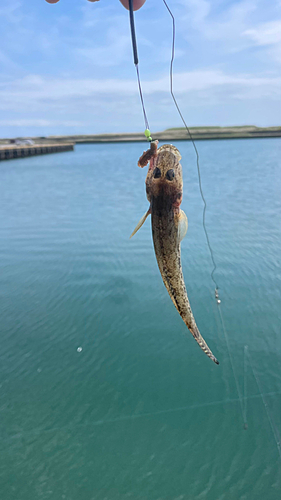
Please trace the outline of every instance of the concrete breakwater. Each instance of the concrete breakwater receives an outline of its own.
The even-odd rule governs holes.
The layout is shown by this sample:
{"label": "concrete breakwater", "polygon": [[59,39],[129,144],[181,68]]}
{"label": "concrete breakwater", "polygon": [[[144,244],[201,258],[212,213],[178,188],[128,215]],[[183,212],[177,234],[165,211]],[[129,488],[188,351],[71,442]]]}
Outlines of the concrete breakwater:
{"label": "concrete breakwater", "polygon": [[63,142],[55,143],[47,143],[42,144],[34,144],[30,145],[22,144],[12,144],[0,145],[0,160],[12,159],[45,154],[55,153],[67,151],[71,151],[75,148],[73,143],[61,143]]}
{"label": "concrete breakwater", "polygon": [[[190,127],[189,129],[193,140],[234,139],[281,137],[281,127],[267,127],[245,126],[221,127]],[[60,136],[50,136],[45,139],[48,140],[54,140],[57,142],[64,141],[62,142],[69,141],[76,143],[131,142],[145,142],[146,140],[143,132],[139,133],[121,133],[82,135]],[[153,139],[157,139],[161,141],[190,140],[190,137],[185,128],[175,128],[157,132],[151,131]],[[36,142],[37,138],[33,138]]]}
{"label": "concrete breakwater", "polygon": [[[0,139],[0,160],[24,157],[28,156],[66,151],[70,151],[74,149],[74,144],[97,143],[136,142],[141,142],[145,143],[146,139],[143,132],[132,133],[86,134],[88,135],[62,135],[43,137],[22,137],[18,139]],[[281,127],[231,126],[233,127],[221,127],[213,126],[211,127],[189,127],[191,137],[187,132],[185,128],[175,128],[169,129],[159,132],[152,132],[153,139],[157,139],[162,142],[172,142],[178,140],[196,140],[240,139],[255,138],[281,138]],[[22,141],[34,143],[32,145],[28,144],[11,144],[12,141]]]}

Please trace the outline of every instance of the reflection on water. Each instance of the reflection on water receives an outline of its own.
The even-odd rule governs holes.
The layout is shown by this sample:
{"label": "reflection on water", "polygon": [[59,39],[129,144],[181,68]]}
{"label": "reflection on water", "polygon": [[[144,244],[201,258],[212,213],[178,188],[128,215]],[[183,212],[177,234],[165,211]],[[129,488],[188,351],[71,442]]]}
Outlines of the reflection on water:
{"label": "reflection on water", "polygon": [[281,465],[274,437],[255,377],[248,362],[244,363],[244,345],[248,345],[255,370],[277,432],[281,428],[280,257],[281,234],[280,217],[281,139],[251,140],[199,142],[203,188],[208,203],[207,224],[218,267],[216,278],[219,282],[222,310],[241,394],[246,390],[248,430],[244,431],[240,405],[210,277],[211,263],[202,226],[202,203],[199,191],[194,153],[190,143],[175,142],[183,157],[184,187],[183,208],[189,218],[189,229],[182,246],[183,269],[190,301],[200,331],[220,361],[218,368],[201,352],[176,311],[163,285],[153,252],[150,221],[129,241],[129,236],[147,207],[144,185],[145,171],[137,169],[136,162],[144,146],[139,144],[78,145],[75,152],[1,162],[0,210],[1,322],[0,404],[1,414],[1,488],[4,499],[123,499],[234,499],[276,500],[281,492]]}

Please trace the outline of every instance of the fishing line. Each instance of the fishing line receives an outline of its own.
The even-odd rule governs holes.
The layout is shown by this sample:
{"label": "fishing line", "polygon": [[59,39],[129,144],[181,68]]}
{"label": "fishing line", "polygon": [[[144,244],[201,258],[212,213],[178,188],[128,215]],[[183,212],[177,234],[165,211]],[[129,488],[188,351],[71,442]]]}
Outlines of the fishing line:
{"label": "fishing line", "polygon": [[[218,296],[217,290],[215,290],[215,294],[218,312],[219,319],[221,324],[221,328],[223,332],[224,338],[226,345],[234,380],[238,397],[237,401],[239,401],[240,405],[241,413],[244,424],[244,429],[247,430],[248,426],[247,422],[246,399],[249,399],[245,391],[245,384],[244,387],[244,398],[242,395],[238,381],[230,348],[229,339],[225,326],[221,308],[220,304],[221,302]],[[210,291],[212,298],[214,294]],[[244,374],[245,372],[245,363],[244,365]],[[217,325],[218,327],[218,321],[216,321]],[[245,375],[244,377],[244,384],[245,382]],[[244,399],[244,405],[242,404]]]}
{"label": "fishing line", "polygon": [[203,226],[209,250],[213,266],[211,274],[211,278],[215,286],[215,296],[218,307],[219,314],[228,352],[239,401],[240,403],[242,418],[244,422],[244,428],[247,429],[246,413],[243,405],[243,401],[232,357],[227,333],[224,322],[220,305],[221,301],[219,298],[218,290],[219,288],[214,276],[217,266],[215,260],[206,225],[206,217],[207,203],[203,193],[200,168],[199,153],[191,133],[181,112],[173,91],[173,66],[175,54],[175,37],[176,33],[175,18],[166,1],[167,0],[163,0],[164,4],[168,11],[172,19],[172,46],[170,68],[170,92],[177,110],[184,125],[195,150],[198,176],[200,193],[204,205],[203,212]]}
{"label": "fishing line", "polygon": [[248,347],[246,344],[244,347],[244,417],[245,421],[244,423],[244,427],[245,431],[248,427],[247,418],[247,353]]}
{"label": "fishing line", "polygon": [[164,0],[163,1],[172,19],[172,46],[170,68],[170,92],[177,110],[186,129],[195,150],[200,193],[204,205],[203,212],[203,226],[209,250],[213,265],[213,269],[211,273],[211,278],[215,285],[215,296],[218,307],[220,318],[225,339],[232,370],[242,414],[242,418],[244,422],[244,428],[247,428],[246,416],[243,405],[242,396],[239,385],[230,349],[228,336],[225,327],[220,305],[221,302],[219,298],[218,289],[218,285],[214,277],[214,274],[217,268],[206,225],[206,212],[207,206],[202,187],[200,167],[199,158],[199,154],[195,143],[191,133],[181,112],[173,91],[173,66],[175,54],[175,33],[176,35],[175,19],[166,1]]}
{"label": "fishing line", "polygon": [[[228,336],[226,330],[220,306],[221,300],[220,302],[218,291],[219,288],[214,276],[217,266],[215,260],[206,225],[206,217],[207,203],[203,191],[201,177],[199,153],[191,133],[183,116],[173,91],[173,66],[175,55],[175,35],[176,33],[175,20],[174,16],[167,3],[166,0],[162,0],[172,19],[172,46],[170,68],[170,92],[174,103],[191,141],[196,155],[196,160],[200,193],[204,205],[203,212],[203,226],[213,266],[211,274],[211,278],[215,286],[215,295],[222,327],[227,347],[229,357],[234,378],[244,424],[244,428],[247,429],[247,409],[246,402],[243,406],[243,398],[240,389],[230,349]],[[133,0],[129,0],[130,23],[134,62],[136,69],[140,96],[146,129],[145,136],[151,141],[150,132],[148,135],[146,132],[149,132],[149,126],[145,108],[141,85],[138,64],[138,58],[136,38],[134,22]],[[246,387],[244,384],[244,400],[247,401],[246,392]]]}
{"label": "fishing line", "polygon": [[276,426],[273,418],[270,413],[268,405],[264,394],[263,395],[261,384],[258,376],[254,369],[252,362],[252,359],[249,351],[248,350],[248,346],[245,346],[249,361],[255,380],[261,397],[264,405],[270,426],[275,440],[279,455],[281,461],[281,440],[279,432],[277,426]]}
{"label": "fishing line", "polygon": [[247,428],[247,418],[245,410],[245,406],[243,404],[243,399],[238,381],[237,375],[234,366],[234,364],[229,343],[229,340],[225,326],[221,309],[221,305],[220,307],[219,303],[217,308],[219,313],[220,318],[225,339],[226,344],[232,370],[238,396],[238,397],[240,404],[241,412],[245,431]]}
{"label": "fishing line", "polygon": [[[48,433],[62,431],[70,431],[73,429],[79,429],[89,427],[94,427],[102,425],[111,424],[127,421],[131,421],[143,418],[147,418],[155,416],[175,413],[184,412],[184,411],[201,409],[214,406],[218,406],[224,404],[236,403],[239,398],[229,398],[222,400],[217,400],[205,403],[199,403],[191,405],[173,408],[164,409],[152,412],[147,412],[128,415],[121,415],[114,418],[106,418],[82,424],[67,425],[63,427],[54,427],[46,429],[34,429],[27,431],[21,431],[20,433],[1,438],[1,442],[10,440],[11,439],[21,439],[25,436],[37,434],[42,435]],[[280,392],[270,392],[265,395],[270,398],[281,394]],[[256,395],[252,395],[247,398],[249,400],[259,399],[262,395],[258,394]]]}
{"label": "fishing line", "polygon": [[[170,92],[177,110],[186,129],[194,148],[196,155],[199,186],[201,197],[204,205],[203,212],[203,226],[209,250],[213,266],[211,274],[211,278],[215,285],[216,292],[219,289],[218,285],[214,277],[214,274],[217,268],[214,256],[205,222],[207,205],[202,188],[201,175],[199,161],[199,154],[195,142],[181,112],[173,91],[173,66],[175,51],[175,19],[166,1],[167,0],[163,0],[164,3],[172,19],[172,53],[170,67]],[[129,0],[129,12],[131,36],[134,62],[136,70],[140,97],[146,129],[145,134],[148,140],[151,141],[148,119],[145,108],[138,66],[138,57],[136,37],[134,19],[133,0]]]}
{"label": "fishing line", "polygon": [[212,261],[213,265],[213,269],[211,273],[211,278],[214,283],[217,291],[218,289],[218,285],[214,277],[214,274],[217,268],[212,248],[210,242],[208,232],[206,227],[205,218],[207,204],[204,196],[202,187],[199,160],[199,154],[195,143],[191,133],[182,114],[174,94],[173,89],[173,67],[175,52],[175,35],[176,31],[175,24],[175,19],[166,1],[167,0],[163,0],[164,3],[172,19],[172,52],[170,66],[170,92],[176,108],[185,127],[192,143],[196,154],[199,185],[200,192],[202,200],[204,204],[203,215],[203,226],[206,238]]}
{"label": "fishing line", "polygon": [[[129,0],[129,12],[130,24],[131,36],[133,52],[134,62],[136,70],[137,76],[138,85],[140,97],[143,113],[146,130],[150,131],[149,130],[149,125],[145,108],[142,90],[139,72],[137,47],[136,38],[134,19],[133,2],[133,0]],[[150,133],[149,136],[148,140],[150,140]]]}

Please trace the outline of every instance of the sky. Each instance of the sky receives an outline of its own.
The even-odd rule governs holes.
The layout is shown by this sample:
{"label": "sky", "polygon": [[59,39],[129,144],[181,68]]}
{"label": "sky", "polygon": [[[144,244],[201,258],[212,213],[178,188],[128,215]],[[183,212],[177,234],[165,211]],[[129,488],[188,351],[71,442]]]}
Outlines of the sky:
{"label": "sky", "polygon": [[[103,0],[93,3],[83,0],[62,0],[52,6],[43,0],[10,0],[0,4],[1,31],[0,48],[0,137],[41,136],[60,134],[84,134],[143,131],[145,127],[139,96],[131,45],[128,13],[118,0]],[[176,20],[176,49],[174,67],[174,91],[188,126],[218,125],[222,126],[239,125],[281,126],[281,0],[167,0]],[[172,26],[171,19],[162,0],[147,0],[144,6],[135,13],[135,20],[139,57],[139,67],[146,110],[151,132],[182,126],[169,92],[169,72],[172,38]]]}

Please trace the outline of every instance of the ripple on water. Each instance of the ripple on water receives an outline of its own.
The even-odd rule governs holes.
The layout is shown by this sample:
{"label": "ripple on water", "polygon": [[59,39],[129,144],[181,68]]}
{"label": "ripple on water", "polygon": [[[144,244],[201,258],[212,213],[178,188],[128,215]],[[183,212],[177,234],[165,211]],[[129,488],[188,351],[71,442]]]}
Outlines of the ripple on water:
{"label": "ripple on water", "polygon": [[[200,146],[202,182],[208,205],[206,221],[217,264],[216,278],[219,282],[222,311],[237,380],[242,394],[247,390],[247,412],[248,430],[244,431],[239,399],[210,277],[211,263],[202,226],[202,209],[195,161],[188,142],[177,143],[183,156],[184,190],[183,208],[189,219],[188,234],[182,245],[182,262],[188,293],[199,328],[221,362],[219,368],[210,362],[199,349],[177,313],[162,283],[153,250],[149,220],[131,241],[130,234],[147,207],[144,185],[145,172],[136,167],[140,144],[78,145],[74,154],[55,155],[3,164],[0,198],[1,306],[0,403],[3,432],[1,459],[6,480],[2,493],[5,498],[78,498],[88,500],[89,494],[97,500],[201,498],[216,500],[228,498],[277,500],[280,496],[280,463],[276,444],[257,382],[257,376],[275,426],[280,429],[281,356],[280,347],[280,224],[281,206],[279,193],[281,140],[246,141],[201,141]],[[244,344],[249,346],[254,371],[244,360]]]}

